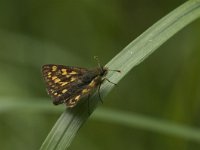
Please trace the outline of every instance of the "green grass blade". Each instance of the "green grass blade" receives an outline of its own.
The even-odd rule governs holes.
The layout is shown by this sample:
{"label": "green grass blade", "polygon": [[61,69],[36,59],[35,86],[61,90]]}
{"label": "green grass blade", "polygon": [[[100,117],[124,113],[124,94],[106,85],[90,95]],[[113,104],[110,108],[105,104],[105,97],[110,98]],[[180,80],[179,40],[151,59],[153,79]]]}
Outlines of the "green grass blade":
{"label": "green grass blade", "polygon": [[[160,20],[151,27],[135,40],[132,42],[106,65],[108,67],[112,69],[118,69],[122,71],[121,74],[113,72],[109,72],[108,79],[116,83],[117,83],[135,66],[141,62],[157,49],[161,45],[167,40],[184,27],[200,16],[200,0],[190,0],[185,3],[181,6],[176,9]],[[79,129],[88,118],[89,117],[88,113],[87,104],[82,104],[72,110],[68,109],[64,112],[58,120],[41,146],[41,150],[45,150],[66,149],[70,144]],[[113,88],[112,84],[105,82],[102,86],[101,91],[101,95],[104,96],[109,93],[109,91]],[[98,100],[97,96],[93,96],[91,100],[92,102],[91,107],[95,108]]]}

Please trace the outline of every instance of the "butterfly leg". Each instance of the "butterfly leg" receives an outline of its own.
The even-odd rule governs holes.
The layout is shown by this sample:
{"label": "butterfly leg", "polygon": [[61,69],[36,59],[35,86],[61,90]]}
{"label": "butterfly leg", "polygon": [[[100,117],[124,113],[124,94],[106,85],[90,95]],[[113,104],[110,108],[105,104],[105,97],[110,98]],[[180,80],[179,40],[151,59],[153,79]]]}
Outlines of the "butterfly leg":
{"label": "butterfly leg", "polygon": [[117,84],[110,81],[109,79],[105,78],[103,79],[102,80],[100,85],[99,83],[98,90],[98,95],[101,102],[103,105],[103,101],[101,97],[100,92],[101,84],[106,80],[111,83],[115,85],[117,85]]}
{"label": "butterfly leg", "polygon": [[90,94],[88,94],[87,103],[88,111],[88,115],[92,114],[91,113],[90,106]]}
{"label": "butterfly leg", "polygon": [[109,79],[105,78],[103,79],[106,80],[110,83],[116,85],[118,84],[115,83],[110,81]]}
{"label": "butterfly leg", "polygon": [[[101,97],[100,92],[101,84],[99,84],[98,89],[98,95],[101,102],[103,105],[103,101]],[[103,80],[104,80],[104,79],[103,78]],[[102,80],[102,82],[103,82],[103,81]]]}

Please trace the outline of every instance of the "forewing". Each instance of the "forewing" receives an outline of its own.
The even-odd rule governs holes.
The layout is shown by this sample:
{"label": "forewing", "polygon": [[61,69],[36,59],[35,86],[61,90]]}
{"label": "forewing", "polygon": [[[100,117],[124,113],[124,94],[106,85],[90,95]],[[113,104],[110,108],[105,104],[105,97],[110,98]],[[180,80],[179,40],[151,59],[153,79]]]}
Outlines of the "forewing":
{"label": "forewing", "polygon": [[79,89],[78,88],[77,83],[78,85],[78,81],[88,70],[84,68],[74,67],[61,65],[47,64],[42,67],[43,78],[44,78],[46,85],[48,94],[53,98],[53,103],[56,104],[60,104],[66,101],[71,97],[75,90]]}

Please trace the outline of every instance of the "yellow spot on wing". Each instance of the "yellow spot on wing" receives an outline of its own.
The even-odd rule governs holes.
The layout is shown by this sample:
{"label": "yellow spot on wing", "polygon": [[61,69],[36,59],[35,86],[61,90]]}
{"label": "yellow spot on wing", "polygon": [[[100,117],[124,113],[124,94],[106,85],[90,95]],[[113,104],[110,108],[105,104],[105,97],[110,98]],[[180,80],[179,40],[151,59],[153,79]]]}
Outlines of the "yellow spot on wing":
{"label": "yellow spot on wing", "polygon": [[52,66],[52,71],[56,71],[57,70],[57,66]]}
{"label": "yellow spot on wing", "polygon": [[69,90],[65,89],[62,91],[63,94],[67,92]]}
{"label": "yellow spot on wing", "polygon": [[55,83],[57,83],[61,81],[59,78],[56,78],[54,82]]}
{"label": "yellow spot on wing", "polygon": [[55,96],[59,94],[58,93],[54,93]]}
{"label": "yellow spot on wing", "polygon": [[80,95],[79,95],[75,97],[75,99],[77,102],[80,98]]}
{"label": "yellow spot on wing", "polygon": [[67,78],[71,77],[71,75],[66,75]]}
{"label": "yellow spot on wing", "polygon": [[48,75],[51,75],[51,72],[48,72]]}
{"label": "yellow spot on wing", "polygon": [[66,69],[61,69],[62,72],[66,72]]}
{"label": "yellow spot on wing", "polygon": [[52,80],[55,80],[57,77],[58,76],[54,76],[53,75]]}
{"label": "yellow spot on wing", "polygon": [[82,93],[88,93],[90,91],[88,89],[84,89],[83,88]]}
{"label": "yellow spot on wing", "polygon": [[95,85],[95,83],[93,79],[90,84],[89,85],[89,86],[94,87]]}
{"label": "yellow spot on wing", "polygon": [[61,69],[62,73],[62,75],[67,75],[67,70],[65,69]]}
{"label": "yellow spot on wing", "polygon": [[76,102],[76,100],[74,99],[70,99],[68,105],[68,107],[74,107],[74,105]]}
{"label": "yellow spot on wing", "polygon": [[73,75],[78,73],[74,71],[73,71],[69,73],[69,74]]}
{"label": "yellow spot on wing", "polygon": [[64,82],[60,85],[63,86],[65,85],[68,84],[68,82]]}
{"label": "yellow spot on wing", "polygon": [[70,81],[72,82],[76,80],[76,78],[72,77]]}
{"label": "yellow spot on wing", "polygon": [[54,92],[53,88],[52,90],[51,88],[48,92],[49,94],[53,94]]}

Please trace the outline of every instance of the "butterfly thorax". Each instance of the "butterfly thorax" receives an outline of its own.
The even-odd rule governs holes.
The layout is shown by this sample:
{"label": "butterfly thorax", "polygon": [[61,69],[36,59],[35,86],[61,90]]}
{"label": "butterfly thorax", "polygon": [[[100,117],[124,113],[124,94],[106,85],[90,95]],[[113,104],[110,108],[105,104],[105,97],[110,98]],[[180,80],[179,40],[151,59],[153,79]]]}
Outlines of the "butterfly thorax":
{"label": "butterfly thorax", "polygon": [[89,72],[84,73],[81,78],[80,80],[85,84],[89,84],[90,83],[94,80],[96,81],[94,82],[101,82],[102,77],[106,75],[107,73],[107,68],[101,67],[102,68],[97,68],[89,70],[87,71]]}
{"label": "butterfly thorax", "polygon": [[101,67],[103,66],[100,67],[96,69],[98,73],[99,77],[100,75],[101,77],[106,75],[108,71],[109,70],[105,67]]}

